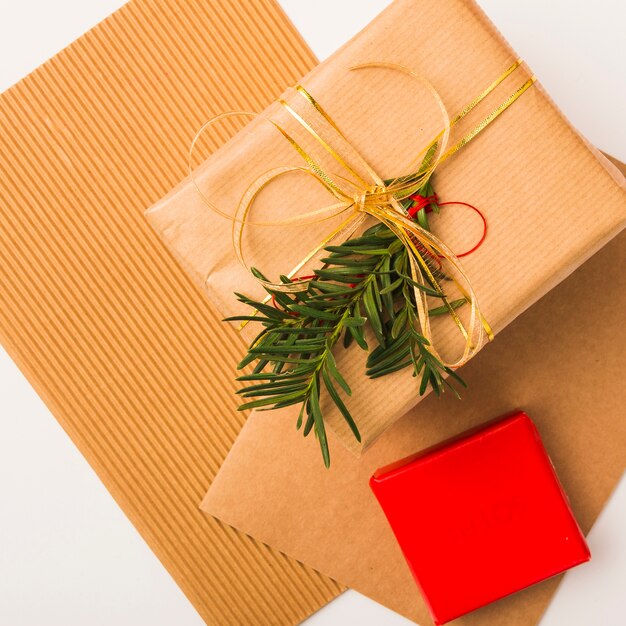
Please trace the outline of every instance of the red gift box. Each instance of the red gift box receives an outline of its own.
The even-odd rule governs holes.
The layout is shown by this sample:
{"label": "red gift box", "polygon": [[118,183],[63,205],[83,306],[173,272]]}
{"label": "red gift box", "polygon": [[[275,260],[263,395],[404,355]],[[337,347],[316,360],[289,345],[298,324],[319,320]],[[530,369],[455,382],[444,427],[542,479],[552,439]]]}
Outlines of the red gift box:
{"label": "red gift box", "polygon": [[377,471],[371,479],[370,486],[383,509],[401,547],[436,624],[443,624],[480,607],[589,560],[590,553],[535,426],[526,414],[520,412],[497,420],[409,458]]}

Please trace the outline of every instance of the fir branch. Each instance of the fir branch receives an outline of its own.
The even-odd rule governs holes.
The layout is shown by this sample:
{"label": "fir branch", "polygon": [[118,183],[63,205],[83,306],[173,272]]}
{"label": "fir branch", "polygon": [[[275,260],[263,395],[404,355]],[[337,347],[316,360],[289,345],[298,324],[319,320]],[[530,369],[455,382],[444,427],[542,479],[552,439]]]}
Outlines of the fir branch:
{"label": "fir branch", "polygon": [[[255,310],[257,314],[232,317],[227,321],[252,321],[264,327],[239,365],[239,370],[252,365],[252,371],[237,378],[246,385],[238,391],[244,401],[239,410],[255,409],[268,410],[297,405],[301,407],[296,426],[306,435],[313,431],[320,446],[325,465],[331,464],[321,399],[325,392],[336,407],[359,442],[361,438],[358,427],[345,401],[351,394],[350,386],[338,369],[333,352],[340,339],[345,347],[355,343],[368,353],[366,374],[375,379],[411,366],[414,377],[419,378],[418,392],[422,396],[430,386],[438,396],[448,387],[458,396],[448,377],[463,385],[458,375],[439,361],[429,349],[429,342],[420,334],[414,289],[418,288],[433,298],[443,298],[435,284],[421,285],[412,280],[408,252],[392,231],[384,224],[377,224],[358,237],[325,249],[329,255],[322,259],[323,267],[315,271],[315,278],[309,281],[306,291],[287,293],[267,289],[275,305],[256,301],[237,293],[238,300]],[[445,279],[439,266],[425,254],[423,258],[436,280]],[[426,210],[418,210],[415,220],[428,230]],[[366,328],[371,331],[377,345],[370,351],[366,338]],[[418,192],[427,196],[433,195],[430,179]],[[447,305],[430,309],[430,316],[449,311]],[[464,299],[448,303],[454,308],[463,305]],[[402,203],[408,209],[412,202],[409,198]],[[253,271],[258,278],[266,278],[257,270]],[[282,283],[290,284],[289,278],[282,276]]]}

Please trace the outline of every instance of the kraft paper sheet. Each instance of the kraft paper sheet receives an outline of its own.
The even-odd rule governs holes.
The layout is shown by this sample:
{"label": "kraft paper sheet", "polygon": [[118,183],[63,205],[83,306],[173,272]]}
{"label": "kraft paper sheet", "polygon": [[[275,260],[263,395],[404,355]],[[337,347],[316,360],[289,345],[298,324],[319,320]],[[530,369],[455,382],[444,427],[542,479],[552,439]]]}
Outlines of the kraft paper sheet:
{"label": "kraft paper sheet", "polygon": [[[295,625],[341,592],[338,584],[199,512],[198,505],[242,425],[243,417],[237,413],[232,370],[244,345],[175,262],[143,218],[143,212],[185,176],[186,153],[195,132],[204,120],[223,108],[261,108],[317,62],[273,0],[134,0],[0,97],[0,341],[100,477],[106,487],[207,623],[222,626]],[[0,414],[9,420],[5,406]]]}
{"label": "kraft paper sheet", "polygon": [[[318,451],[297,433],[291,421],[278,414],[252,414],[206,496],[202,510],[326,574],[424,626],[432,623],[407,565],[383,513],[368,486],[368,480],[375,470],[517,408],[526,410],[535,421],[583,532],[588,532],[626,468],[626,387],[622,381],[626,364],[626,236],[624,232],[503,331],[489,350],[484,350],[463,369],[469,388],[460,402],[451,397],[426,399],[390,428],[359,460],[332,437],[334,455],[330,471],[321,464]],[[546,581],[453,622],[461,626],[532,626],[537,624],[561,578]],[[424,515],[435,514],[424,501]],[[463,523],[463,511],[459,511],[458,523]],[[406,497],[420,498],[419,492]]]}
{"label": "kraft paper sheet", "polygon": [[[527,91],[477,138],[437,169],[434,186],[442,199],[467,201],[483,209],[490,229],[482,247],[462,261],[478,296],[483,313],[496,333],[563,279],[624,227],[626,220],[626,191],[623,183],[594,149],[590,148],[555,108],[539,84]],[[383,69],[348,71],[355,64],[380,61],[399,64],[425,74],[435,86],[452,115],[470,101],[516,60],[516,56],[475,3],[467,0],[395,0],[371,25],[300,81],[331,115],[350,141],[383,179],[407,173],[407,164],[440,131],[442,123],[431,95],[402,75]],[[148,212],[147,217],[186,269],[224,315],[249,312],[233,295],[234,290],[262,298],[263,291],[234,255],[230,222],[208,208],[193,182],[187,179]],[[194,180],[219,210],[232,214],[250,184],[270,168],[304,163],[282,135],[263,118],[258,118],[198,167]],[[364,375],[366,354],[359,349],[336,350],[338,364],[354,393],[346,400],[363,438],[360,446],[334,404],[322,393],[326,421],[348,447],[358,454],[420,400],[407,369],[372,381]],[[333,229],[334,221],[299,227],[249,229],[246,238],[251,263],[273,278],[288,271]],[[251,218],[263,221],[311,210],[337,202],[332,196],[304,177],[291,175],[264,189]],[[456,140],[476,125],[526,81],[530,72],[523,67],[509,76],[461,125]],[[456,251],[470,247],[458,234],[475,232],[477,218],[471,212],[451,208],[433,228]],[[265,113],[320,158],[315,142],[276,102]],[[457,355],[463,342],[453,322],[440,318],[436,339],[447,356]],[[283,96],[302,115],[304,100],[291,90]],[[295,423],[300,407],[292,407],[281,414],[285,421]],[[252,323],[241,333],[247,338],[259,332]],[[342,143],[331,134],[336,150]],[[603,207],[590,216],[590,206]]]}

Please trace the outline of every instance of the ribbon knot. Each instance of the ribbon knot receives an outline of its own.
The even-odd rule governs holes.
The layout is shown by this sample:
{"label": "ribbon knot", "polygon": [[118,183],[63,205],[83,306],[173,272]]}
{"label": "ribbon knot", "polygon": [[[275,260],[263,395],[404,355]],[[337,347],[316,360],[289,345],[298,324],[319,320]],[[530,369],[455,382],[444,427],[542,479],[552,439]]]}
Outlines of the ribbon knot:
{"label": "ribbon knot", "polygon": [[357,192],[353,197],[355,212],[361,212],[368,213],[371,208],[386,205],[388,205],[390,201],[388,191],[385,185],[372,185],[372,186],[364,190]]}

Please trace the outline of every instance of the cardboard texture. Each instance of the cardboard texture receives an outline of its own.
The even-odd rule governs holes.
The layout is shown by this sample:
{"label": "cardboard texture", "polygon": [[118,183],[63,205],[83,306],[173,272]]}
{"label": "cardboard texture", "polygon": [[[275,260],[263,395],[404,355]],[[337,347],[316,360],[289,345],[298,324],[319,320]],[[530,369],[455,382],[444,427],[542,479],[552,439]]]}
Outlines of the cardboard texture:
{"label": "cardboard texture", "polygon": [[[532,415],[583,532],[587,534],[626,467],[626,388],[622,382],[626,362],[626,234],[622,234],[501,333],[495,342],[463,368],[469,387],[463,399],[429,397],[400,420],[358,460],[331,437],[334,453],[331,470],[325,470],[319,459],[319,451],[305,441],[290,422],[277,413],[251,415],[203,502],[204,511],[301,561],[425,626],[432,622],[387,521],[368,486],[369,477],[378,469],[518,407]],[[537,623],[559,581],[552,579],[457,620],[460,626],[530,626]],[[423,515],[431,514],[425,501]]]}
{"label": "cardboard texture", "polygon": [[[529,90],[480,135],[436,171],[435,187],[442,200],[465,200],[483,209],[489,223],[489,235],[478,251],[463,260],[485,316],[497,333],[622,229],[626,220],[625,184],[567,123],[538,85]],[[461,109],[514,62],[516,56],[475,3],[467,0],[396,0],[360,34],[300,81],[334,119],[350,141],[383,179],[414,171],[409,165],[443,126],[431,94],[401,74],[388,69],[348,70],[354,64],[381,61],[400,64],[426,75],[440,93],[451,114]],[[197,283],[225,315],[247,310],[232,295],[234,284],[239,292],[262,297],[262,290],[235,256],[231,241],[231,222],[211,211],[189,179],[149,210],[148,218]],[[195,176],[201,189],[221,211],[232,214],[251,182],[272,167],[305,163],[267,119],[259,118],[199,166]],[[348,402],[363,437],[360,447],[342,416],[323,393],[325,418],[343,442],[357,453],[371,445],[386,429],[420,400],[407,370],[371,381],[364,375],[365,352],[336,350],[339,366],[354,391]],[[324,222],[297,228],[251,228],[246,237],[250,262],[272,277],[287,271],[332,229],[332,223]],[[252,219],[270,220],[325,206],[337,201],[319,186],[293,174],[263,191]],[[522,67],[512,74],[462,122],[456,140],[479,123],[528,79],[528,71]],[[451,209],[433,228],[456,251],[468,248],[457,234],[475,232],[475,214]],[[277,121],[308,150],[316,143],[276,102],[263,115]],[[462,341],[454,324],[448,319],[438,318],[444,325],[434,337],[447,356],[458,355]],[[302,114],[305,100],[290,90],[283,97]],[[281,412],[281,419],[295,424],[299,407]],[[341,142],[322,125],[322,133],[344,154]],[[252,323],[245,330],[246,337],[259,331]],[[603,206],[589,219],[589,206]]]}
{"label": "cardboard texture", "polygon": [[231,370],[244,345],[170,256],[143,218],[143,212],[184,177],[188,147],[201,122],[223,108],[261,108],[316,62],[278,6],[271,0],[214,0],[210,2],[134,0],[0,97],[0,341],[86,458],[121,507],[207,623],[223,626],[295,625],[339,593],[341,586],[201,513],[197,506],[243,423],[237,411]]}

